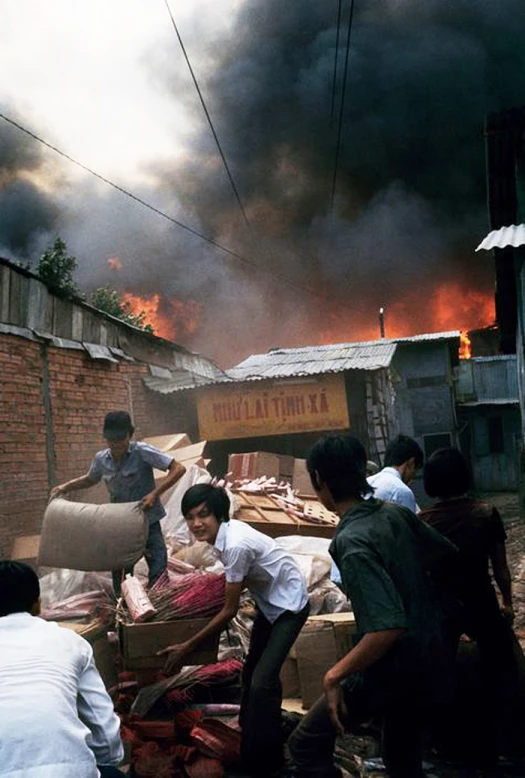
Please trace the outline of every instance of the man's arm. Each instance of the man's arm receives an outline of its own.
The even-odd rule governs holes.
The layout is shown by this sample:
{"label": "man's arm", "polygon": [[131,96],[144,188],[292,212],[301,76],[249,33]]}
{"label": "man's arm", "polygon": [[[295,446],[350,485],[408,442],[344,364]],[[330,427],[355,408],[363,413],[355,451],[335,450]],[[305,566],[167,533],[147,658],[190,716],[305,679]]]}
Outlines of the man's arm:
{"label": "man's arm", "polygon": [[186,468],[175,460],[172,460],[168,467],[168,475],[148,494],[143,497],[140,503],[140,507],[145,510],[152,507],[160,496],[175,484],[186,472]]}
{"label": "man's arm", "polygon": [[220,612],[213,617],[208,624],[191,638],[183,643],[170,646],[158,652],[159,655],[169,654],[164,668],[166,673],[174,674],[182,667],[185,657],[209,636],[221,631],[226,625],[237,613],[239,606],[240,596],[245,584],[241,582],[239,583],[226,583],[225,590],[225,602],[223,607]]}
{"label": "man's arm", "polygon": [[98,765],[117,765],[123,760],[124,752],[120,736],[120,720],[114,711],[113,704],[105,688],[99,673],[94,664],[91,647],[87,644],[86,659],[86,664],[79,678],[77,704],[79,718],[83,721],[90,731],[90,735],[87,740],[88,745],[93,752]]}
{"label": "man's arm", "polygon": [[89,477],[89,473],[71,480],[60,485],[55,486],[50,493],[50,498],[53,499],[64,495],[70,492],[92,487],[96,482]]}
{"label": "man's arm", "polygon": [[363,670],[375,663],[385,655],[406,630],[402,628],[395,628],[366,633],[355,647],[332,667],[324,676],[323,686],[328,705],[330,716],[337,730],[342,734],[345,730],[340,719],[341,696],[340,689],[341,682],[350,675]]}
{"label": "man's arm", "polygon": [[505,617],[513,620],[514,616],[512,600],[512,590],[511,577],[506,555],[505,542],[500,542],[495,544],[490,554],[490,557],[494,578],[501,593],[503,602],[502,612]]}

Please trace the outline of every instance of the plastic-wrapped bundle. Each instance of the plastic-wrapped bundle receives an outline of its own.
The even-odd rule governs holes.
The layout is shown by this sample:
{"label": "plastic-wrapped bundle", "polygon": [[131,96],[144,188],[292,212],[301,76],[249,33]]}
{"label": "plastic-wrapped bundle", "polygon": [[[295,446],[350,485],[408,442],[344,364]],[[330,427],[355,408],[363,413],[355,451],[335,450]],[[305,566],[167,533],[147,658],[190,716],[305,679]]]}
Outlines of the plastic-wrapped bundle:
{"label": "plastic-wrapped bundle", "polygon": [[155,615],[156,611],[140,581],[135,576],[127,575],[122,585],[122,592],[132,618],[134,622],[140,623]]}

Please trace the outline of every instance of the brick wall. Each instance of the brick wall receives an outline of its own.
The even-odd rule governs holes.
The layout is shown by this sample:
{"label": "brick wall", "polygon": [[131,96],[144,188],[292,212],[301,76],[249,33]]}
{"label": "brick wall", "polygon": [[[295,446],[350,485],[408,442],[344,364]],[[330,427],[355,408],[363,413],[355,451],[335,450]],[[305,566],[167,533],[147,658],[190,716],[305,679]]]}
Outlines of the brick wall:
{"label": "brick wall", "polygon": [[[39,533],[47,499],[49,482],[59,483],[85,473],[95,452],[104,446],[101,433],[104,416],[108,411],[118,409],[129,410],[135,422],[136,437],[186,431],[191,435],[194,412],[189,401],[175,395],[164,397],[148,390],[141,380],[148,372],[147,366],[137,362],[120,361],[115,363],[91,359],[85,351],[48,347],[17,336],[0,334],[0,537],[0,556],[8,556],[12,540],[17,536]],[[104,490],[97,487],[90,491],[90,501],[102,501],[105,496]],[[47,428],[44,398],[46,388],[46,362],[50,414]],[[46,429],[53,432],[47,438],[47,442],[52,458],[50,470],[46,449]]]}

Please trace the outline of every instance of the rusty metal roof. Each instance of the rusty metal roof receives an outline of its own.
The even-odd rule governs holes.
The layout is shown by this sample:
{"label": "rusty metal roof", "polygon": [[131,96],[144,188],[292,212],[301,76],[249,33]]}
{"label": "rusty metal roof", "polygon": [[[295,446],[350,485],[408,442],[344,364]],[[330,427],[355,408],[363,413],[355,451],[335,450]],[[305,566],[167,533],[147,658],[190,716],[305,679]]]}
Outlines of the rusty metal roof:
{"label": "rusty metal roof", "polygon": [[228,376],[237,381],[297,377],[355,370],[370,371],[388,367],[391,363],[398,344],[426,342],[459,338],[459,330],[450,332],[434,333],[396,339],[385,339],[352,343],[344,343],[285,349],[275,348],[264,354],[252,355],[226,372]]}

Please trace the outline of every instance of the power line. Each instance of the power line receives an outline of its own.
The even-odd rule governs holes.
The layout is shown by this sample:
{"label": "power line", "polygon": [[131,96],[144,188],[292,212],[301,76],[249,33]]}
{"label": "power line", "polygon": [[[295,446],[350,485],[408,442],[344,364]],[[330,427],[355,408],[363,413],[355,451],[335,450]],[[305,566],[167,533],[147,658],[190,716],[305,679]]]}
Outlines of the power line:
{"label": "power line", "polygon": [[343,118],[347,79],[351,36],[354,7],[354,0],[350,0],[350,7],[347,33],[345,59],[341,98],[339,114],[338,129],[332,183],[331,208],[333,211],[336,191],[337,177],[341,145]]}
{"label": "power line", "polygon": [[171,216],[98,173],[48,142],[4,114],[0,111],[0,118],[69,161],[129,198],[177,226],[213,246],[239,262],[254,269],[261,274],[268,275],[276,281],[280,280],[299,291],[305,292],[317,299],[329,303],[332,309],[338,306],[331,298],[307,287],[299,284],[285,275],[277,272],[266,270],[237,252],[222,245],[213,239],[190,227]]}
{"label": "power line", "polygon": [[247,226],[250,226],[246,213],[227,161],[219,140],[205,102],[200,88],[180,34],[169,5],[168,0],[164,0],[169,14],[183,54],[190,72],[204,112],[216,144],[236,199],[244,219]]}
{"label": "power line", "polygon": [[336,86],[338,62],[338,55],[340,35],[342,4],[342,0],[338,0],[337,27],[335,48],[333,77],[332,88],[331,108],[330,115],[330,124],[332,124],[335,111],[335,102]]}

